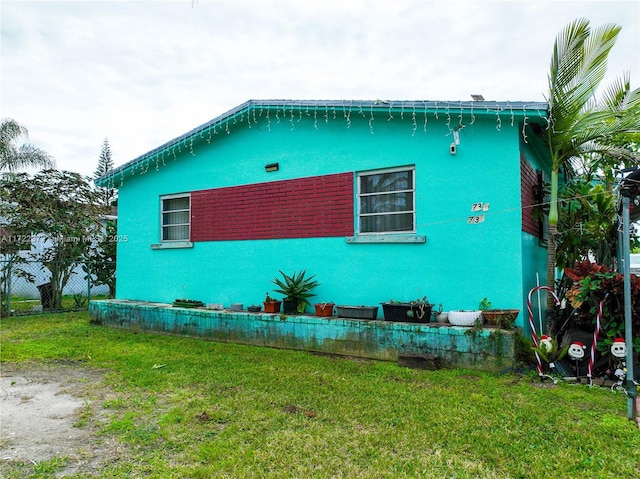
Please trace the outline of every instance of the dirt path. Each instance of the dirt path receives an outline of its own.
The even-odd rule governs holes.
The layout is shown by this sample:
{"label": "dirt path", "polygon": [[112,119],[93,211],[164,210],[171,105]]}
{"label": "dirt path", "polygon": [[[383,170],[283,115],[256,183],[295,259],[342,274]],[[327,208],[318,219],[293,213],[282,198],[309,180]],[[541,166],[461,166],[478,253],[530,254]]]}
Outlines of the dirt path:
{"label": "dirt path", "polygon": [[96,472],[105,457],[107,444],[98,440],[95,431],[99,422],[104,416],[99,398],[103,395],[98,386],[102,378],[102,373],[86,368],[75,362],[58,362],[48,365],[18,364],[0,364],[0,477],[21,471],[30,472],[42,462],[65,457],[64,468],[57,471],[60,476],[80,472]]}

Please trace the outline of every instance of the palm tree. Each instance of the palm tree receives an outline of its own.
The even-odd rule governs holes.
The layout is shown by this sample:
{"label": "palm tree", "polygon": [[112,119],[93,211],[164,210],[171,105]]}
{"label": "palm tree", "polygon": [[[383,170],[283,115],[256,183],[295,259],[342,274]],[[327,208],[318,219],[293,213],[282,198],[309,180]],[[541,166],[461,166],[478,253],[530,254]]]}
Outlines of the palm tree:
{"label": "palm tree", "polygon": [[0,127],[0,171],[9,171],[11,172],[30,167],[53,168],[55,163],[52,157],[44,151],[28,143],[24,143],[20,144],[20,139],[28,139],[28,132],[26,128],[14,120],[7,118],[2,120]]}
{"label": "palm tree", "polygon": [[[558,177],[561,170],[569,173],[573,171],[572,160],[589,154],[617,158],[619,162],[629,161],[638,163],[638,153],[615,145],[617,135],[640,130],[640,89],[630,90],[629,74],[617,80],[603,92],[603,100],[596,99],[596,92],[606,73],[608,55],[622,27],[608,23],[592,31],[587,19],[577,19],[564,28],[557,36],[554,46],[549,77],[549,126],[546,137],[551,159],[551,195],[549,213],[549,231],[547,277],[547,285],[555,291],[556,240],[558,221]],[[553,307],[553,298],[549,295],[549,308]]]}

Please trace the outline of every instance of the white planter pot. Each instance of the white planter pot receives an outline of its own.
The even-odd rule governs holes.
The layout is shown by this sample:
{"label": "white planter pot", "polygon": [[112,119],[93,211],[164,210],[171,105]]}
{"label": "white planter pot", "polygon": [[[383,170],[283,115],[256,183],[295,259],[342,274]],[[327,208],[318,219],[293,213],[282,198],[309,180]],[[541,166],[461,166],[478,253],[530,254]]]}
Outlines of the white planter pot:
{"label": "white planter pot", "polygon": [[481,317],[481,310],[464,310],[462,311],[449,311],[448,318],[450,324],[458,326],[473,326],[477,319]]}

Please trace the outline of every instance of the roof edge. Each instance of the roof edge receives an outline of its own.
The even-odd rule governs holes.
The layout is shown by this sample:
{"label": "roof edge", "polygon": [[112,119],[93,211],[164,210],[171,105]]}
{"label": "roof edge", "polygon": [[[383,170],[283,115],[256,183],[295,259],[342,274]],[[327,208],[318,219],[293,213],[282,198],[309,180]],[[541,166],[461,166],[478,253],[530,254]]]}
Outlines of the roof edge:
{"label": "roof edge", "polygon": [[184,141],[242,114],[252,108],[278,108],[289,109],[314,108],[338,108],[351,111],[355,108],[358,113],[363,110],[372,111],[407,112],[415,109],[428,113],[469,111],[477,115],[494,115],[506,112],[515,116],[525,116],[527,112],[536,112],[536,116],[547,120],[549,106],[548,102],[500,101],[441,101],[419,100],[292,100],[281,99],[260,100],[251,99],[235,107],[205,123],[117,167],[106,174],[94,180],[96,186],[106,186],[109,181],[129,169],[167,149],[174,147]]}

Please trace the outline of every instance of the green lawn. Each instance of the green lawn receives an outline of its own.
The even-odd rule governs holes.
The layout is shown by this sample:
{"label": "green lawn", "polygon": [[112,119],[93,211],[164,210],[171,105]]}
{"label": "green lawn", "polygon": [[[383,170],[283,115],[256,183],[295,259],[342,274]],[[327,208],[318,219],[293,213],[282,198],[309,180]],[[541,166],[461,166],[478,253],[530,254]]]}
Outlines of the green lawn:
{"label": "green lawn", "polygon": [[[10,299],[10,308],[13,314],[20,315],[33,313],[35,308],[41,307],[41,300],[38,298],[28,298],[16,296],[12,296]],[[65,311],[75,311],[88,309],[88,299],[86,294],[80,293],[75,295],[63,295],[62,300],[61,309]],[[106,295],[92,295],[91,300],[106,299]]]}
{"label": "green lawn", "polygon": [[[107,399],[92,398],[78,426],[89,423],[100,428],[95,439],[127,451],[105,465],[100,475],[71,477],[228,478],[600,478],[640,478],[640,429],[626,418],[626,396],[601,388],[561,384],[556,387],[541,387],[536,376],[497,375],[466,370],[422,371],[402,368],[390,363],[322,356],[307,353],[209,342],[195,339],[138,333],[90,325],[86,312],[1,319],[0,325],[1,363],[77,361],[84,367],[106,371],[97,389],[110,391]],[[53,477],[64,464],[63,457],[43,469],[30,464],[15,464],[5,474],[9,477]],[[107,420],[97,419],[105,411]]]}

